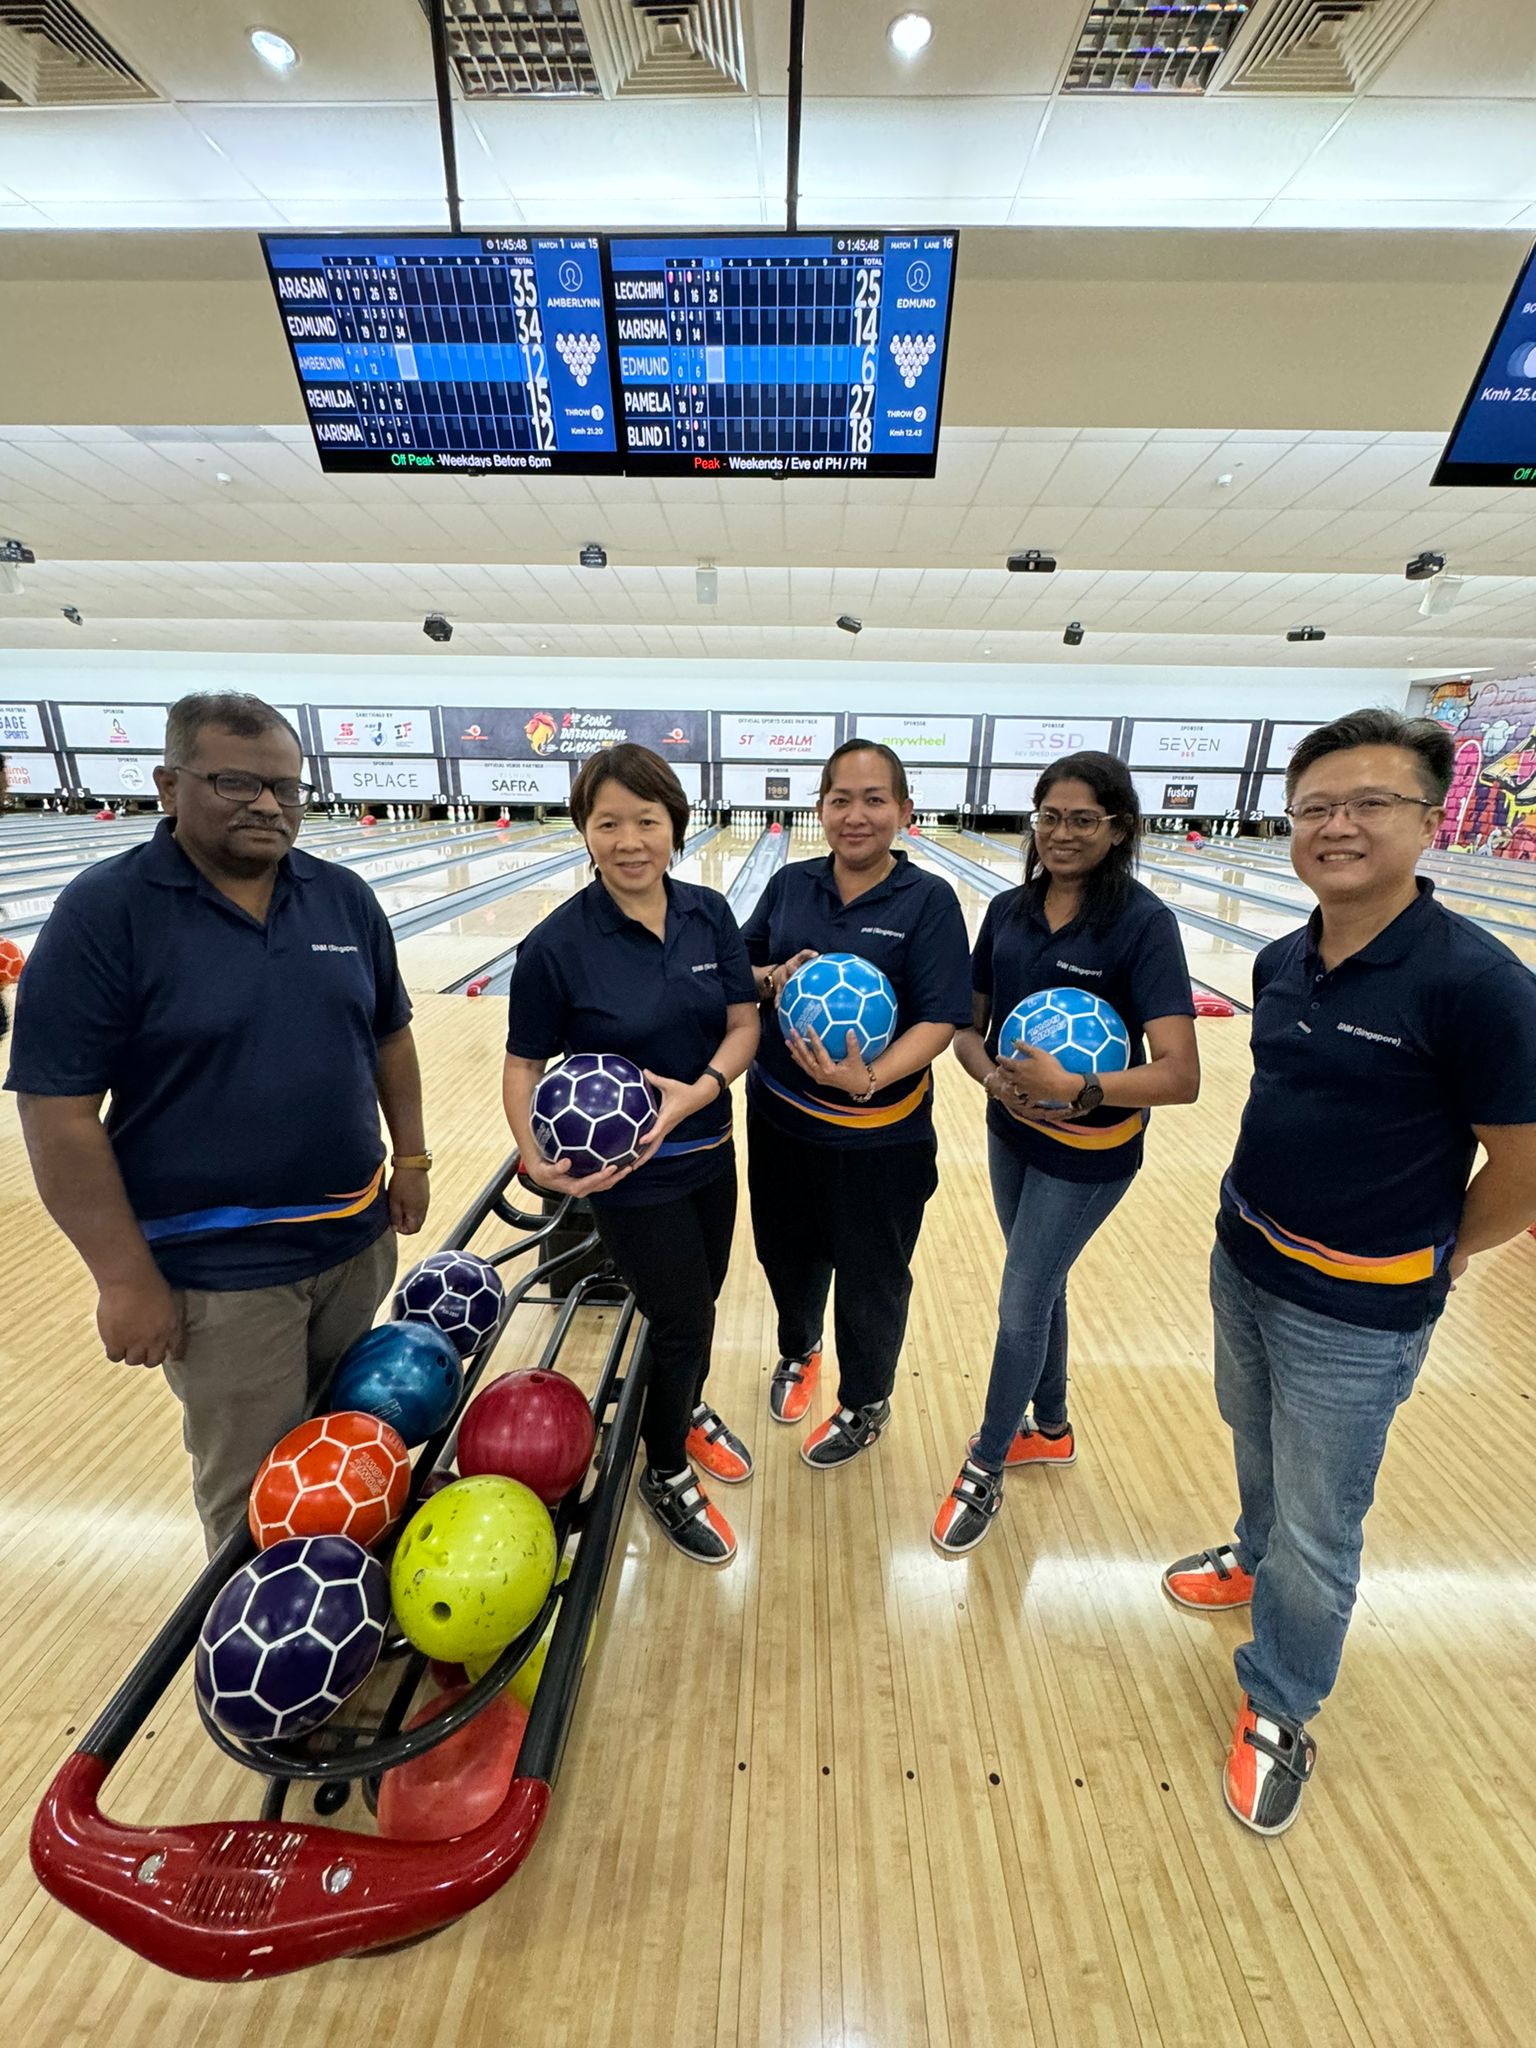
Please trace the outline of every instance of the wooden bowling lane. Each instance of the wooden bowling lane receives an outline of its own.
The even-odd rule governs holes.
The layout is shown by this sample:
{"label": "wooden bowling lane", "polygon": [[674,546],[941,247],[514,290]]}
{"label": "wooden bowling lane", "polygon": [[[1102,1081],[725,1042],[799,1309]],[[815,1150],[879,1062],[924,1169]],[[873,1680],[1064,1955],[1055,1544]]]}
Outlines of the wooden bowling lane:
{"label": "wooden bowling lane", "polygon": [[[764,1410],[774,1331],[742,1204],[709,1396],[755,1448],[757,1478],[716,1495],[741,1540],[736,1565],[710,1574],[675,1555],[631,1502],[550,1820],[526,1867],[492,1903],[416,1948],[243,1988],[196,1985],[153,1972],[42,1896],[26,1868],[26,1832],[40,1790],[199,1561],[174,1404],[158,1381],[99,1358],[89,1286],[28,1193],[12,1103],[0,1101],[0,1391],[10,1427],[0,1540],[0,2012],[19,2048],[357,2048],[505,2048],[510,2028],[540,2048],[825,2048],[1296,2048],[1526,2048],[1536,1922],[1536,1792],[1524,1756],[1536,1546],[1529,1338],[1536,1246],[1528,1237],[1479,1262],[1449,1304],[1419,1386],[1397,1420],[1367,1535],[1365,1578],[1339,1689],[1316,1725],[1321,1760],[1296,1828],[1273,1844],[1249,1837],[1223,1812],[1219,1784],[1241,1619],[1206,1620],[1171,1609],[1156,1582],[1167,1559],[1223,1537],[1232,1511],[1230,1445],[1213,1405],[1203,1275],[1216,1190],[1247,1084],[1242,1021],[1202,1023],[1203,1099],[1155,1118],[1144,1176],[1085,1254],[1072,1283],[1075,1467],[1011,1478],[998,1528],[968,1562],[937,1558],[926,1530],[980,1412],[1000,1251],[986,1192],[981,1101],[952,1059],[935,1077],[943,1181],[926,1220],[893,1425],[877,1450],[840,1475],[812,1474]],[[417,1011],[437,1168],[429,1243],[499,1159],[500,1008],[425,994]],[[214,1752],[196,1723],[185,1673],[111,1782],[110,1810],[130,1820],[254,1815],[258,1783]],[[514,1320],[499,1365],[531,1362],[552,1314],[531,1308]],[[605,1334],[595,1318],[566,1364],[590,1381]],[[832,1360],[812,1415],[835,1396]]]}

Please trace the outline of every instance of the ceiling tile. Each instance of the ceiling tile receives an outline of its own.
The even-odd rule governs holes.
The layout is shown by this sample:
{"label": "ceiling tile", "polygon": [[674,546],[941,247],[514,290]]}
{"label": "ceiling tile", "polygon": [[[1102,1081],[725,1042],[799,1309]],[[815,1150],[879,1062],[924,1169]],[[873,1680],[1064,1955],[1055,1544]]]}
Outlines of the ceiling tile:
{"label": "ceiling tile", "polygon": [[9,109],[0,118],[0,184],[22,200],[47,207],[49,201],[126,203],[148,200],[253,201],[262,195],[237,166],[223,158],[176,108],[162,104],[64,110]]}
{"label": "ceiling tile", "polygon": [[1409,201],[1536,201],[1536,104],[1491,99],[1447,101],[1362,100],[1352,104],[1346,117],[1283,189],[1286,199]]}

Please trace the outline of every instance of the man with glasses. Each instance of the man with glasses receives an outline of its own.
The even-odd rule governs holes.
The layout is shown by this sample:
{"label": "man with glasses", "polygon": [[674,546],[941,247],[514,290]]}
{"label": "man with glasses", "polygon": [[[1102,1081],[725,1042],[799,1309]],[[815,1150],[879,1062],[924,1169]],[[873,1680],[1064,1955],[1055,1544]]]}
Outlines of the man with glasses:
{"label": "man with glasses", "polygon": [[[367,1329],[395,1274],[395,1233],[420,1230],[429,1201],[419,1070],[390,927],[370,887],[347,869],[293,850],[309,794],[298,735],[278,711],[250,695],[188,695],[171,708],[156,785],[166,817],[146,843],[89,869],[63,890],[32,952],[17,1007],[10,1074],[39,1195],[88,1268],[98,1289],[97,1326],[109,1359],[163,1370],[182,1404],[195,1498],[210,1553],[242,1523],[250,1480],[271,1445],[300,1418],[346,1347]],[[379,1125],[381,1109],[395,1149],[387,1172]]]}
{"label": "man with glasses", "polygon": [[1211,1271],[1217,1403],[1233,1434],[1240,1508],[1234,1540],[1169,1566],[1162,1585],[1178,1604],[1210,1613],[1251,1604],[1252,1638],[1235,1653],[1242,1696],[1223,1777],[1227,1807],[1250,1829],[1276,1835],[1293,1821],[1316,1754],[1306,1727],[1335,1680],[1358,1582],[1363,1527],[1394,1412],[1411,1390],[1447,1295],[1473,1256],[1509,1241],[1536,1217],[1536,979],[1509,948],[1441,905],[1415,866],[1440,826],[1453,769],[1453,739],[1439,724],[1366,709],[1308,734],[1286,773],[1293,867],[1318,900],[1305,928],[1264,948],[1254,967],[1253,1082],[1220,1205]]}

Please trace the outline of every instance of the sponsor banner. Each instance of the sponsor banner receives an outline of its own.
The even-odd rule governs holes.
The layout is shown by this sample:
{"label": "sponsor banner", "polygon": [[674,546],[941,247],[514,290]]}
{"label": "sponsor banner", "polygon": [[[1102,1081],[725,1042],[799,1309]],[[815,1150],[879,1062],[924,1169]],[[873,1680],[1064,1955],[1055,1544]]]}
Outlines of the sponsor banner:
{"label": "sponsor banner", "polygon": [[992,724],[989,759],[994,763],[1044,766],[1054,760],[1085,749],[1109,751],[1113,720],[1101,719],[997,717]]}
{"label": "sponsor banner", "polygon": [[379,756],[431,754],[435,751],[430,711],[419,707],[400,709],[371,709],[316,707],[315,716],[319,730],[321,751],[327,755],[364,754]]}
{"label": "sponsor banner", "polygon": [[969,770],[959,767],[938,767],[925,763],[907,764],[909,788],[915,810],[958,810],[966,801]]}
{"label": "sponsor banner", "polygon": [[1145,769],[1132,774],[1144,816],[1149,817],[1182,813],[1207,817],[1223,815],[1236,807],[1241,778],[1235,774],[1182,774]]}
{"label": "sponsor banner", "polygon": [[646,746],[670,761],[709,759],[709,713],[702,711],[625,710],[594,708],[566,708],[553,698],[542,705],[527,707],[448,707],[442,712],[446,753],[461,758],[483,757],[500,760],[582,759],[609,746],[627,742]]}
{"label": "sponsor banner", "polygon": [[1251,806],[1263,815],[1277,817],[1283,815],[1286,803],[1285,778],[1284,773],[1268,773],[1258,779]]}
{"label": "sponsor banner", "polygon": [[[121,795],[149,799],[157,797],[152,772],[161,762],[161,752],[146,754],[103,754],[81,753],[75,756],[75,787],[97,796]],[[163,727],[164,712],[158,714]]]}
{"label": "sponsor banner", "polygon": [[1253,728],[1250,722],[1190,721],[1133,720],[1128,759],[1136,767],[1178,769],[1242,769],[1246,764]]}
{"label": "sponsor banner", "polygon": [[918,760],[969,763],[973,756],[975,721],[970,717],[939,717],[860,714],[854,720],[855,736],[888,746],[907,763]]}
{"label": "sponsor banner", "polygon": [[719,717],[719,758],[723,761],[824,762],[837,746],[838,717],[834,714],[721,713]]}
{"label": "sponsor banner", "polygon": [[0,754],[21,748],[45,748],[49,743],[42,724],[40,708],[35,704],[0,703]]}
{"label": "sponsor banner", "polygon": [[1039,769],[993,767],[990,773],[987,788],[987,806],[990,811],[1027,813],[1032,811],[1034,789],[1039,777]]}
{"label": "sponsor banner", "polygon": [[442,771],[434,759],[329,757],[327,762],[331,791],[338,800],[434,801],[440,793]]}
{"label": "sponsor banner", "polygon": [[9,792],[14,795],[49,795],[62,793],[63,786],[56,758],[52,753],[27,753],[7,752],[5,762],[5,772]]}
{"label": "sponsor banner", "polygon": [[818,765],[774,764],[749,765],[728,763],[720,770],[722,802],[730,808],[769,806],[798,809],[812,809],[817,805],[821,771]]}
{"label": "sponsor banner", "polygon": [[1267,768],[1285,770],[1297,745],[1323,721],[1313,721],[1306,723],[1280,723],[1275,725],[1270,735],[1265,764]]}
{"label": "sponsor banner", "polygon": [[59,714],[66,745],[75,750],[145,751],[162,754],[167,710],[163,705],[102,706],[94,705],[59,705]]}
{"label": "sponsor banner", "polygon": [[498,760],[461,760],[458,767],[458,788],[462,795],[476,801],[515,804],[567,804],[573,771],[565,761],[535,762]]}

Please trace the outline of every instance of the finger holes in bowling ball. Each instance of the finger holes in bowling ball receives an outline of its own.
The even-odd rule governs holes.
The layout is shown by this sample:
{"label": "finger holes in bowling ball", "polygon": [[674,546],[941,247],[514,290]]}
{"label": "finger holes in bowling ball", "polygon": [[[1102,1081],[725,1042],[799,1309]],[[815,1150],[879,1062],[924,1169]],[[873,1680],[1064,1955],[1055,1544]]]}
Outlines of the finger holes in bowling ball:
{"label": "finger holes in bowling ball", "polygon": [[431,1608],[433,1619],[439,1622],[447,1622],[451,1617],[452,1609],[448,1602],[436,1601]]}

